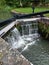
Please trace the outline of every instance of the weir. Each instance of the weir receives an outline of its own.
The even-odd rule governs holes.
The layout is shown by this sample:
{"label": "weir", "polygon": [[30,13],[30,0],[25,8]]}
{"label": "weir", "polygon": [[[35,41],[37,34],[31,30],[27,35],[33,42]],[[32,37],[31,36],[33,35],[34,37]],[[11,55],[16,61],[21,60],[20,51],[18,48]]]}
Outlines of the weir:
{"label": "weir", "polygon": [[[10,52],[12,52],[13,53],[12,49],[14,49],[14,53],[15,53],[15,49],[18,49],[20,51],[20,54],[22,53],[23,54],[23,52],[29,48],[29,46],[32,46],[33,45],[34,46],[36,42],[38,42],[39,41],[39,38],[40,37],[37,31],[39,30],[37,29],[38,28],[38,22],[41,22],[42,20],[45,20],[45,17],[42,18],[18,19],[15,21],[9,24],[9,25],[0,31],[0,36],[2,37],[2,36],[4,36],[4,34],[6,34],[9,30],[11,30],[10,34],[5,39],[8,42],[8,45],[10,46],[10,49],[9,50],[10,50]],[[21,25],[21,28],[22,28],[22,36],[21,36],[20,31],[18,31],[19,29],[17,28],[17,26],[19,24]],[[31,64],[30,61],[29,64],[28,64],[28,60],[27,62],[26,65],[33,65],[33,64]],[[11,30],[12,27],[15,25],[16,25],[16,27],[14,29]],[[33,27],[33,29],[32,29],[32,22],[33,22],[33,24],[35,27]],[[46,20],[48,20],[48,18],[46,18]],[[19,57],[19,53],[17,57]],[[25,59],[24,62],[26,62]],[[21,65],[24,65],[24,64],[21,64]],[[44,23],[46,22],[44,21]],[[12,61],[15,62],[15,61]],[[33,32],[33,31],[35,31]],[[4,58],[3,59],[4,60]],[[21,23],[21,24],[20,23]],[[1,38],[0,39],[1,39]],[[3,41],[2,41],[3,42]],[[17,52],[17,51],[16,51]],[[10,55],[10,54],[9,54]],[[22,56],[21,56],[22,57]],[[5,61],[4,61],[5,62]]]}
{"label": "weir", "polygon": [[11,49],[10,51],[10,46],[9,45],[4,39],[0,38],[0,56],[1,54],[0,59],[0,65],[34,65],[29,61],[16,49]]}
{"label": "weir", "polygon": [[[12,57],[15,58],[15,57],[18,58],[19,57],[19,59],[17,59],[17,62],[16,62],[16,59],[15,59],[15,62],[14,61],[11,61],[11,63],[9,62],[9,64],[17,64],[19,62],[20,65],[24,65],[25,62],[26,65],[34,65],[26,59],[21,54],[23,50],[20,53],[19,52],[17,52],[17,50],[16,50],[16,53],[15,53],[15,50],[13,52],[12,49],[17,49],[21,47],[23,48],[25,46],[25,42],[23,39],[20,35],[19,31],[15,28],[11,31],[11,34],[7,38],[5,38],[5,41],[2,38],[0,38],[1,41],[0,41],[0,43],[2,43],[5,44],[6,42],[5,41],[7,41],[8,42],[7,45],[9,45],[9,49],[8,50],[4,50],[4,52],[7,51],[7,55],[11,54],[12,53],[16,54],[17,53],[17,57],[16,56],[9,56],[6,58],[6,53],[3,56],[5,55],[5,57],[2,58],[1,64],[3,62],[3,64],[8,64],[8,57],[12,58]],[[27,21],[30,22],[30,21],[36,21],[36,20],[39,20],[40,18],[34,18],[33,19],[31,18],[31,19],[25,19],[25,20],[24,19],[20,19],[20,20],[18,19],[16,21],[14,21],[0,31],[0,37],[4,36],[8,31],[11,30],[12,27],[13,27],[14,25],[17,25],[19,23],[23,21],[23,22],[27,22]],[[8,52],[11,52],[11,53],[8,53]],[[5,42],[3,43],[3,41]],[[7,59],[7,62],[6,59]],[[6,45],[5,46],[6,47]],[[3,53],[3,51],[2,52]],[[20,57],[22,57],[20,58]],[[18,60],[20,60],[18,61]],[[2,50],[2,49],[1,49]],[[12,51],[12,52],[11,51]],[[5,60],[5,61],[4,60]],[[22,63],[21,63],[22,62]]]}
{"label": "weir", "polygon": [[18,23],[24,21],[22,22],[29,21],[33,21],[40,20],[40,18],[33,18],[29,19],[18,19],[15,21],[14,21],[1,30],[0,31],[0,35],[1,37],[8,31],[16,24],[17,26]]}
{"label": "weir", "polygon": [[40,18],[42,17],[38,18],[34,18],[26,19],[17,19],[11,23],[1,30],[0,31],[0,37],[1,37],[7,32],[15,25],[16,25],[21,22],[23,23],[28,21],[28,22],[32,21],[36,21],[43,20],[43,19],[47,21],[48,19],[49,21],[49,18],[45,17]]}

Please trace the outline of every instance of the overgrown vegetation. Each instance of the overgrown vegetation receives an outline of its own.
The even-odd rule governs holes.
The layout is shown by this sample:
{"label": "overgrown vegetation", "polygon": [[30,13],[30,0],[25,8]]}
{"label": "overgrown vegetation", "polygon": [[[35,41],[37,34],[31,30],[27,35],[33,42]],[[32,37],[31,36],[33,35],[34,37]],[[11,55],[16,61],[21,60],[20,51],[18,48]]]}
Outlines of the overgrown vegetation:
{"label": "overgrown vegetation", "polygon": [[6,6],[7,5],[13,7],[27,7],[32,5],[32,6],[36,5],[36,6],[40,4],[41,5],[42,4],[43,5],[48,2],[49,2],[49,0],[0,0],[0,5],[2,6]]}
{"label": "overgrown vegetation", "polygon": [[19,31],[21,34],[22,36],[22,30],[21,23],[18,24],[14,26],[19,30]]}
{"label": "overgrown vegetation", "polygon": [[38,29],[39,27],[39,32],[44,38],[49,40],[49,24],[43,22],[39,22]]}

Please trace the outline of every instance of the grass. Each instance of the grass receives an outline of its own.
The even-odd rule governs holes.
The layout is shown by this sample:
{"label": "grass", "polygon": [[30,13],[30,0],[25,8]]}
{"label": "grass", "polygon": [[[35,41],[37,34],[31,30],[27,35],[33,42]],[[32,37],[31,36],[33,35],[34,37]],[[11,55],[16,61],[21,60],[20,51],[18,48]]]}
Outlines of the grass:
{"label": "grass", "polygon": [[[11,12],[10,14],[11,10],[13,10],[20,13],[32,13],[32,8],[31,7],[23,8],[15,8],[15,9],[8,6],[3,7],[5,6],[1,7],[0,5],[0,21],[3,20],[5,20],[11,17],[12,17]],[[35,10],[35,12],[39,12],[49,10],[49,6],[48,8],[46,7],[36,7]],[[49,17],[49,14],[47,14],[45,15]]]}
{"label": "grass", "polygon": [[[27,8],[15,8],[14,11],[21,13],[32,13],[33,11],[31,7]],[[49,7],[36,7],[34,11],[35,13],[44,11],[49,10]],[[48,17],[49,17],[49,14],[44,15]]]}
{"label": "grass", "polygon": [[4,7],[0,7],[0,20],[5,20],[11,17],[12,17],[11,12],[10,14],[11,8],[7,6],[6,7],[2,6]]}
{"label": "grass", "polygon": [[26,13],[32,13],[32,9],[30,8],[17,8],[13,10],[17,11],[15,12]]}
{"label": "grass", "polygon": [[0,18],[1,20],[5,20],[11,17],[10,12],[4,11],[0,11]]}
{"label": "grass", "polygon": [[[19,8],[13,9],[17,12],[24,13],[32,13],[32,11],[33,11],[31,7],[27,8]],[[36,7],[35,10],[35,12],[39,12],[49,10],[49,8],[45,7]]]}

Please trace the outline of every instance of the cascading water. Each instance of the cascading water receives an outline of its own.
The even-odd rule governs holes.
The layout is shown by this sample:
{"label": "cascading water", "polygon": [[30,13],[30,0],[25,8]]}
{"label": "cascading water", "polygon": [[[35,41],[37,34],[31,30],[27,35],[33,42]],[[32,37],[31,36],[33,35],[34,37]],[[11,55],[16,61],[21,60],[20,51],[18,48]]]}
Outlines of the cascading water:
{"label": "cascading water", "polygon": [[[11,30],[10,35],[8,35],[5,39],[9,44],[11,47],[11,48],[15,48],[20,49],[21,47],[21,52],[27,49],[30,45],[35,44],[36,40],[34,39],[37,39],[39,36],[37,32],[36,28],[32,29],[32,24],[28,24],[28,23],[24,25],[21,25],[22,29],[22,35],[21,37],[20,33],[17,28],[13,28],[15,29]],[[34,33],[33,34],[33,32],[34,32]]]}
{"label": "cascading water", "polygon": [[28,49],[28,47],[35,44],[38,39],[39,41],[39,37],[40,35],[38,33],[38,24],[37,26],[38,21],[36,24],[34,23],[33,22],[34,28],[32,27],[32,23],[29,24],[27,23],[24,25],[25,24],[21,25],[22,29],[22,37],[25,42],[25,46],[22,51],[22,52]]}
{"label": "cascading water", "polygon": [[34,33],[38,33],[38,25],[33,24],[35,26],[33,27],[32,27],[32,23],[30,24],[21,25],[22,29],[22,35],[29,35]]}
{"label": "cascading water", "polygon": [[36,41],[39,41],[39,37],[40,35],[36,33],[34,34],[33,34],[22,36],[22,38],[23,38],[25,42],[25,46],[22,51],[23,52],[28,49],[29,46],[34,45],[35,45]]}
{"label": "cascading water", "polygon": [[8,35],[5,39],[9,44],[11,47],[12,48],[19,48],[23,46],[24,46],[25,42],[24,41],[20,35],[19,30],[18,32],[17,28],[15,28],[11,31],[10,35]]}
{"label": "cascading water", "polygon": [[[43,65],[49,65],[49,42],[46,41],[40,38],[39,39],[40,35],[38,33],[38,25],[36,26],[35,24],[33,28],[32,29],[32,24],[27,24],[29,23],[22,25],[21,24],[22,30],[22,37],[19,32],[15,27],[11,32],[10,35],[8,35],[5,39],[8,43],[9,41],[9,46],[10,44],[11,48],[15,49],[13,48],[17,48],[27,59],[33,63],[33,65],[40,65],[38,64]],[[36,24],[37,24],[37,23],[36,22]],[[22,50],[19,50],[20,49]]]}
{"label": "cascading water", "polygon": [[[23,34],[22,38],[23,38],[25,42],[25,46],[22,51],[22,53],[29,61],[33,63],[33,65],[40,65],[38,64],[43,65],[49,65],[49,60],[48,62],[49,58],[49,42],[42,39],[43,38],[39,38],[40,36],[38,33],[38,26],[35,25],[33,29],[31,25],[30,27],[30,23],[29,26],[27,23],[26,26],[25,30],[24,29],[23,27]],[[26,36],[24,32],[25,32],[26,29],[27,33],[28,32]]]}

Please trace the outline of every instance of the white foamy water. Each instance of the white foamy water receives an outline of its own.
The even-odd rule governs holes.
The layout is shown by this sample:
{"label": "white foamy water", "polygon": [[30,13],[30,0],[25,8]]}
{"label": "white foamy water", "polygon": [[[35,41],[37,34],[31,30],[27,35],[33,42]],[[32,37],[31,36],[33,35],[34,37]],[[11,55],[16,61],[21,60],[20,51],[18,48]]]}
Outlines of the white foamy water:
{"label": "white foamy water", "polygon": [[11,46],[14,48],[19,48],[25,45],[25,41],[24,43],[23,39],[20,38],[19,41],[13,42],[15,43]]}
{"label": "white foamy water", "polygon": [[6,39],[6,40],[9,44],[11,47],[11,48],[15,49],[13,48],[18,48],[16,49],[21,48],[22,48],[22,52],[23,51],[27,50],[29,46],[34,45],[36,43],[37,39],[39,36],[39,34],[38,33],[26,35],[21,36],[18,30],[16,29],[18,28],[14,28],[11,32],[10,34]]}
{"label": "white foamy water", "polygon": [[19,48],[25,45],[25,43],[21,36],[20,35],[19,31],[15,28],[14,27],[14,31],[13,29],[10,34],[6,39],[8,43],[9,41],[9,45],[12,47],[10,48]]}
{"label": "white foamy water", "polygon": [[22,51],[24,51],[28,49],[28,47],[34,44],[35,44],[36,41],[33,41],[33,42],[26,44],[26,45]]}
{"label": "white foamy water", "polygon": [[25,46],[22,51],[22,52],[28,49],[28,47],[35,44],[37,40],[38,41],[39,41],[38,37],[40,36],[36,33],[37,34],[33,34],[22,36],[22,38],[23,38],[25,42]]}

